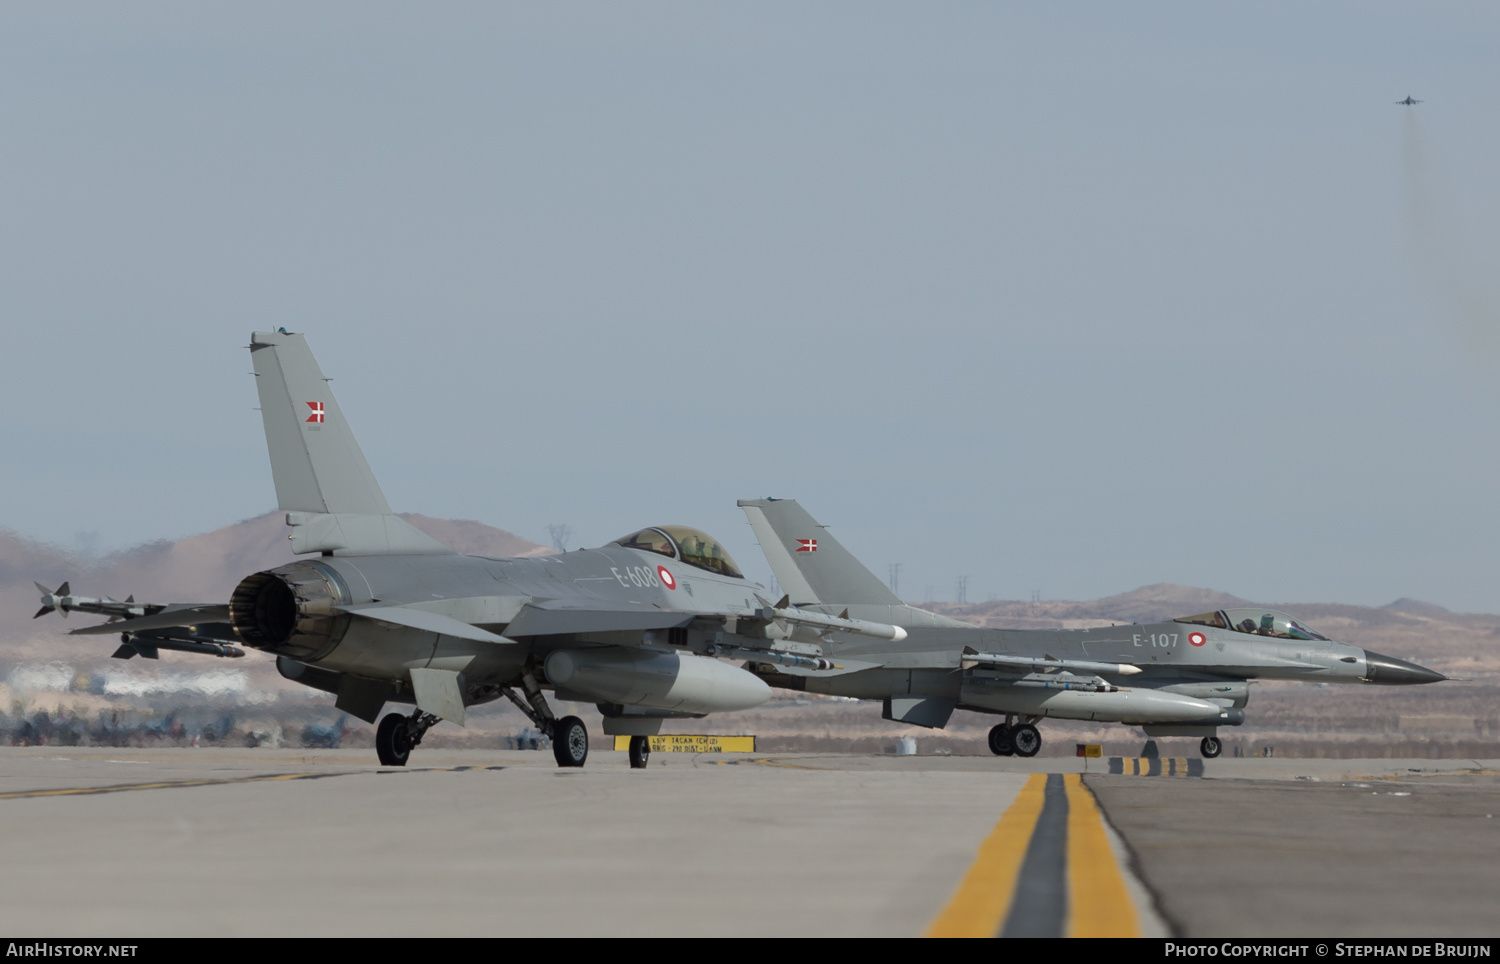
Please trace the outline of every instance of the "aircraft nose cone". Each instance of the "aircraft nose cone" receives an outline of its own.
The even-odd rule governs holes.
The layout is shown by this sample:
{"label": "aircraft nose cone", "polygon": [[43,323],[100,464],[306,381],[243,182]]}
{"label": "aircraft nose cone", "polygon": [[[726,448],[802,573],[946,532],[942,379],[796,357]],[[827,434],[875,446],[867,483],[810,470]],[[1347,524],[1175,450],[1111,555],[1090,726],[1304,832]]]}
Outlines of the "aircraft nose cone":
{"label": "aircraft nose cone", "polygon": [[1367,666],[1366,679],[1373,683],[1384,685],[1400,685],[1438,682],[1448,679],[1444,675],[1412,663],[1390,657],[1368,650],[1364,650]]}

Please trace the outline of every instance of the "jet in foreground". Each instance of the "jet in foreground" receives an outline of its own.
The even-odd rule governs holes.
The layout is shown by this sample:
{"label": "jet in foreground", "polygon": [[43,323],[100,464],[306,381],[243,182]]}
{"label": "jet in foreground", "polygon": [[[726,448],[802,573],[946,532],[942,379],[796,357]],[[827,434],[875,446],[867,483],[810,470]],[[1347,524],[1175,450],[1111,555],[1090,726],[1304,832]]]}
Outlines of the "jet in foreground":
{"label": "jet in foreground", "polygon": [[956,708],[1004,716],[989,734],[989,748],[998,755],[1034,756],[1042,744],[1035,724],[1045,717],[1114,722],[1143,727],[1149,736],[1196,736],[1204,757],[1217,757],[1222,749],[1217,727],[1243,724],[1250,679],[1286,679],[1326,682],[1409,684],[1441,681],[1446,677],[1425,668],[1324,637],[1285,614],[1263,609],[1238,609],[1187,616],[1167,622],[1060,631],[984,629],[906,605],[793,500],[740,500],[775,576],[788,596],[780,605],[903,626],[910,635],[903,641],[852,640],[831,643],[818,654],[838,665],[833,669],[776,666],[750,659],[746,667],[775,687],[883,701],[887,720],[942,729]]}
{"label": "jet in foreground", "polygon": [[[252,334],[250,346],[278,503],[285,510],[293,551],[308,558],[244,577],[227,602],[159,604],[74,596],[68,584],[44,593],[38,617],[54,610],[108,614],[110,622],[77,630],[73,634],[120,636],[114,656],[158,658],[161,649],[239,658],[243,645],[275,655],[282,676],[334,695],[336,708],[377,726],[378,759],[385,765],[403,765],[426,731],[441,719],[463,725],[466,707],[506,697],[550,737],[559,766],[583,766],[589,749],[586,726],[575,716],[556,718],[546,697],[598,704],[605,734],[631,735],[631,766],[645,766],[648,742],[666,720],[755,707],[772,695],[766,682],[716,654],[788,666],[827,667],[792,637],[873,634],[893,641],[906,635],[898,627],[789,611],[767,611],[722,545],[701,531],[681,526],[647,527],[601,547],[539,558],[497,559],[458,555],[393,514],[302,335],[282,331]],[[387,703],[415,705],[410,714],[379,715]]]}

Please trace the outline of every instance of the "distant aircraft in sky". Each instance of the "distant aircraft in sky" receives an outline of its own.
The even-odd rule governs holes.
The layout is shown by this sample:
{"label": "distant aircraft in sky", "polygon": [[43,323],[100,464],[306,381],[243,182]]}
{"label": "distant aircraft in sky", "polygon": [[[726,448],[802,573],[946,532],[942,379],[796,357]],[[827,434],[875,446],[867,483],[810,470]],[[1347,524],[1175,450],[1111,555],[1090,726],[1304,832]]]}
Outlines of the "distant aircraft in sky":
{"label": "distant aircraft in sky", "polygon": [[1403,100],[1395,102],[1396,104],[1401,105],[1411,106],[1422,103],[1423,101],[1415,99],[1409,95]]}

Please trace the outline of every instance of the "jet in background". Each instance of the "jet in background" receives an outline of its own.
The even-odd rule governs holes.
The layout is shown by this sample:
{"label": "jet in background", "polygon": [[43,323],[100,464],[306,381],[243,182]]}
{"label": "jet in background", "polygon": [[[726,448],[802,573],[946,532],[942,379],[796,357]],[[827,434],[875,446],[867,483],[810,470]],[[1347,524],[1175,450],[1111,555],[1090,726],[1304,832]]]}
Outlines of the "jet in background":
{"label": "jet in background", "polygon": [[1285,614],[1265,609],[1239,609],[1186,616],[1168,622],[1056,631],[985,629],[906,605],[793,500],[760,499],[739,501],[787,598],[779,605],[902,626],[909,635],[902,641],[855,639],[828,642],[818,654],[837,666],[829,669],[777,666],[750,659],[746,667],[774,687],[883,701],[885,719],[942,729],[956,708],[1004,716],[989,732],[989,748],[998,755],[1034,756],[1042,744],[1035,724],[1045,718],[1118,722],[1144,728],[1148,736],[1198,736],[1203,757],[1218,757],[1222,747],[1217,728],[1243,724],[1252,678],[1400,685],[1441,681],[1441,673],[1324,637]]}
{"label": "jet in background", "polygon": [[1412,106],[1423,102],[1423,101],[1415,99],[1409,95],[1403,100],[1395,102],[1398,105]]}
{"label": "jet in background", "polygon": [[[463,725],[466,707],[506,697],[550,738],[559,766],[583,766],[589,747],[587,728],[577,716],[555,717],[547,698],[598,704],[606,735],[631,735],[630,764],[644,767],[650,743],[664,720],[751,708],[771,697],[766,682],[715,654],[814,668],[831,664],[799,653],[791,637],[813,631],[904,638],[900,628],[814,614],[763,612],[755,591],[720,544],[702,531],[682,526],[646,527],[598,548],[538,558],[499,559],[458,555],[393,513],[303,336],[282,331],[252,334],[250,347],[279,508],[285,511],[293,551],[308,558],[244,577],[226,602],[157,604],[74,596],[67,583],[43,596],[39,616],[58,609],[108,615],[111,621],[73,631],[75,635],[119,635],[118,658],[159,658],[160,649],[238,657],[246,646],[272,654],[285,678],[335,695],[335,707],[377,727],[377,753],[382,764],[403,766],[428,729],[442,719]],[[387,703],[414,705],[412,712],[380,715]]]}

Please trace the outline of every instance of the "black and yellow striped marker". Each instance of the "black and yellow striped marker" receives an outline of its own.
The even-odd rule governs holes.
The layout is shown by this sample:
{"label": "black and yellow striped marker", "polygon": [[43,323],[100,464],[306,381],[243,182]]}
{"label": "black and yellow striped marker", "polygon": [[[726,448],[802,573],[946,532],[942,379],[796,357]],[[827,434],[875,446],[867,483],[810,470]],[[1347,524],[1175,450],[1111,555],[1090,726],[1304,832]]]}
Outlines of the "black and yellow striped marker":
{"label": "black and yellow striped marker", "polygon": [[1140,937],[1140,922],[1094,798],[1077,774],[1034,774],[999,819],[949,903],[931,923],[925,937]]}
{"label": "black and yellow striped marker", "polygon": [[1204,760],[1191,758],[1115,757],[1108,760],[1109,774],[1117,775],[1202,777],[1204,770]]}

